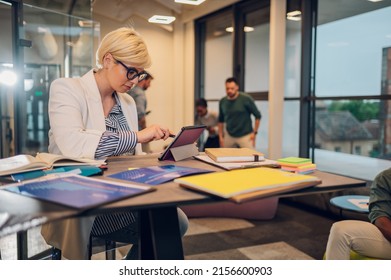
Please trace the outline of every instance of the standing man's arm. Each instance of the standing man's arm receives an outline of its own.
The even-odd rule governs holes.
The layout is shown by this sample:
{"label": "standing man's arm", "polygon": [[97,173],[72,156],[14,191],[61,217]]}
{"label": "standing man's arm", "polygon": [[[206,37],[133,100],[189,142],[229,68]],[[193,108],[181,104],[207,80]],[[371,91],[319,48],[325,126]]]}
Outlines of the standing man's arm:
{"label": "standing man's arm", "polygon": [[224,123],[220,122],[218,124],[218,131],[219,137],[220,147],[224,147]]}
{"label": "standing man's arm", "polygon": [[251,137],[252,142],[254,147],[255,147],[255,142],[258,131],[260,124],[261,119],[255,119],[254,125],[254,129],[252,134]]}
{"label": "standing man's arm", "polygon": [[223,104],[223,100],[222,98],[219,102],[219,106],[218,121],[218,131],[219,141],[220,147],[224,147],[224,127],[225,119],[223,107],[222,102]]}
{"label": "standing man's arm", "polygon": [[255,146],[256,135],[257,135],[260,124],[261,117],[262,117],[261,113],[257,107],[254,100],[250,97],[250,101],[248,104],[250,114],[252,114],[255,118],[254,127],[252,135],[251,134],[250,139],[252,140],[252,144],[254,148]]}

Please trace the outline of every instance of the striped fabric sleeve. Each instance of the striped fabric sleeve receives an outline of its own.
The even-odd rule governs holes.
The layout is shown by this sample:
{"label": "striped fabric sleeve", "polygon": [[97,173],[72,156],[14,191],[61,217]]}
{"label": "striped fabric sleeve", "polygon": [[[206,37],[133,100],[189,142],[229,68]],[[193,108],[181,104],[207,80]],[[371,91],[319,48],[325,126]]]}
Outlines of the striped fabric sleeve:
{"label": "striped fabric sleeve", "polygon": [[95,158],[102,158],[111,156],[115,156],[123,154],[132,150],[136,147],[137,143],[137,136],[136,132],[132,131],[121,131],[117,133],[106,131],[102,136],[100,140],[97,148],[95,154]]}

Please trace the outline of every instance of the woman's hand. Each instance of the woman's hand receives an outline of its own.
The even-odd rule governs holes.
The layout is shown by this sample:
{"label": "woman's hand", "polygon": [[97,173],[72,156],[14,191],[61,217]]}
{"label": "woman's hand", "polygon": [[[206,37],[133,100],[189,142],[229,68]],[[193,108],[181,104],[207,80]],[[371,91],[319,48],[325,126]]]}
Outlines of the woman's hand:
{"label": "woman's hand", "polygon": [[170,132],[168,128],[163,127],[159,125],[154,124],[142,130],[137,132],[138,142],[141,143],[147,143],[152,141],[161,139],[165,140],[170,136]]}

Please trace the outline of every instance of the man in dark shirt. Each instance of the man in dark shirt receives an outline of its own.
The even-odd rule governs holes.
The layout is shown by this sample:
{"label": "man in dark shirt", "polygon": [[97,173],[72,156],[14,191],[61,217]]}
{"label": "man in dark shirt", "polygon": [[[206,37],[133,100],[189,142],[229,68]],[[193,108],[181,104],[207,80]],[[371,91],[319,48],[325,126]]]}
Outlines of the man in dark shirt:
{"label": "man in dark shirt", "polygon": [[370,222],[353,220],[346,220],[334,223],[331,229],[327,245],[326,254],[325,258],[332,260],[345,260],[349,259],[351,250],[361,255],[374,258],[387,259],[391,259],[391,169],[388,169],[378,174],[372,184],[370,189],[369,212],[369,218]]}
{"label": "man in dark shirt", "polygon": [[218,114],[215,112],[208,109],[207,101],[203,98],[201,98],[196,101],[195,105],[196,109],[195,125],[206,125],[207,127],[205,131],[207,132],[207,137],[206,142],[201,143],[200,148],[202,151],[206,148],[216,148],[220,147],[218,135],[217,131],[218,119]]}
{"label": "man in dark shirt", "polygon": [[[223,147],[241,147],[254,148],[256,136],[259,128],[261,118],[261,114],[251,96],[239,91],[238,81],[234,78],[228,78],[225,83],[226,89],[226,96],[219,101],[219,122],[218,126],[220,146]],[[255,118],[254,127],[253,129],[251,117],[253,115]]]}

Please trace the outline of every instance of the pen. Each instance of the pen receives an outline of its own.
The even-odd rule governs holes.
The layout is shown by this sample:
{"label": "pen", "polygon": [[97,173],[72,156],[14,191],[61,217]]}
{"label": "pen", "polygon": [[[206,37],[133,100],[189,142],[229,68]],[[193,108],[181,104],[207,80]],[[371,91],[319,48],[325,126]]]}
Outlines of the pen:
{"label": "pen", "polygon": [[177,136],[175,135],[170,133],[169,136],[169,137],[174,138]]}

